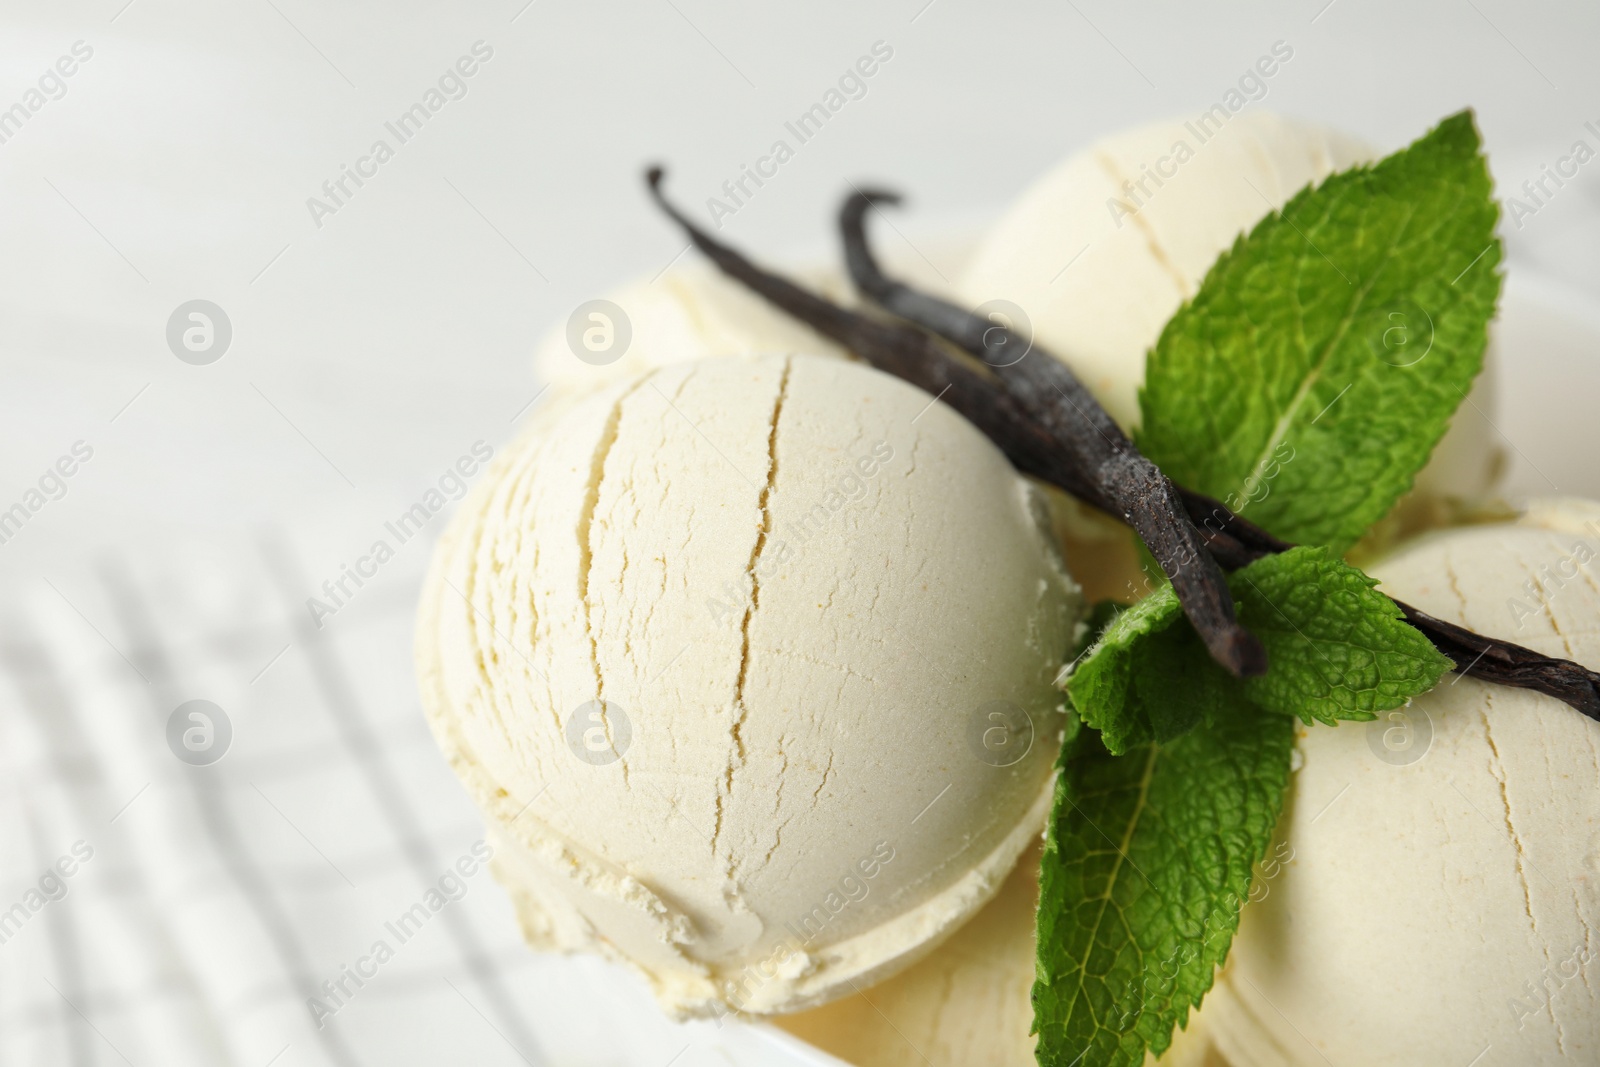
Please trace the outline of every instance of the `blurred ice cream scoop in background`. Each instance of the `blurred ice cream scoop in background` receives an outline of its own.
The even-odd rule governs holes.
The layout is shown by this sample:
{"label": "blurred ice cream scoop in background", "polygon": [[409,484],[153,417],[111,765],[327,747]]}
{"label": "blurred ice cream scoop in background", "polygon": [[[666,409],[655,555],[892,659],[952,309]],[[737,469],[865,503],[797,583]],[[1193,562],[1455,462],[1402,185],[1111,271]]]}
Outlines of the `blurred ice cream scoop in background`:
{"label": "blurred ice cream scoop in background", "polygon": [[1105,138],[1076,153],[1033,183],[985,234],[956,288],[970,306],[1004,302],[1020,310],[1035,340],[1067,361],[1123,427],[1136,425],[1145,354],[1181,304],[1195,294],[1205,273],[1236,238],[1308,185],[1380,155],[1379,151],[1334,131],[1263,112],[1243,112],[1221,124],[1174,121],[1143,126]]}

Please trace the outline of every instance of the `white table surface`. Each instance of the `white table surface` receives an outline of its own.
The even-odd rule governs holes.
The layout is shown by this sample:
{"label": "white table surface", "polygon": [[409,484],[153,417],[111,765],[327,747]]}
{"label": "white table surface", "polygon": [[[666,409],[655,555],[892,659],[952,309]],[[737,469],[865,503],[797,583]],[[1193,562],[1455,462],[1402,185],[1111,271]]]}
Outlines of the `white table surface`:
{"label": "white table surface", "polygon": [[[667,265],[683,246],[641,196],[641,166],[669,161],[678,198],[697,205],[757,156],[878,40],[894,57],[723,229],[752,250],[819,249],[845,181],[871,178],[903,187],[923,219],[982,219],[1071,149],[1125,124],[1203,110],[1279,39],[1295,49],[1258,106],[1325,121],[1395,148],[1453,109],[1475,106],[1501,188],[1514,189],[1600,125],[1600,8],[1577,3],[1422,2],[976,4],[966,0],[772,7],[691,0],[437,4],[76,0],[6,6],[0,46],[0,111],[81,40],[94,54],[0,149],[0,509],[81,439],[95,455],[1,552],[0,909],[79,837],[98,849],[69,894],[0,950],[0,1063],[446,1063],[697,1064],[787,1062],[773,1050],[714,1051],[722,1036],[672,1027],[622,971],[523,953],[500,894],[480,875],[444,927],[321,1032],[311,1029],[297,982],[328,977],[391,906],[405,904],[478,836],[475,816],[423,730],[408,667],[409,617],[427,548],[414,543],[320,634],[301,627],[303,598],[477,439],[499,444],[538,387],[528,367],[533,341],[580,302]],[[1600,162],[1530,217],[1504,227],[1513,282],[1540,276],[1571,324],[1600,302]],[[454,99],[319,228],[307,202],[480,39],[494,52]],[[172,759],[159,732],[170,707],[202,695],[232,710],[239,747],[206,778]],[[209,367],[178,362],[163,336],[172,309],[197,297],[222,305],[235,328],[229,353]],[[1588,489],[1586,452],[1532,444],[1518,483]],[[1578,391],[1524,388],[1505,397],[1520,418],[1579,419]],[[1596,375],[1580,328],[1563,348],[1573,381]],[[407,811],[383,804],[399,782]]]}

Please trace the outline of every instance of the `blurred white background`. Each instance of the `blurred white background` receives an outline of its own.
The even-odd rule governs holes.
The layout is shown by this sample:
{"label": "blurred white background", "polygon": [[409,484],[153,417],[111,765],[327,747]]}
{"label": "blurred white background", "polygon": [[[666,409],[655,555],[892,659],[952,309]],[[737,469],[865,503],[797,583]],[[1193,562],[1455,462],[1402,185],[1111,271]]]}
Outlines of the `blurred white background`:
{"label": "blurred white background", "polygon": [[[787,10],[689,0],[607,4],[300,5],[284,0],[216,4],[118,1],[9,6],[0,70],[0,105],[10,106],[78,39],[95,49],[67,87],[0,147],[6,382],[0,476],[19,491],[78,437],[93,441],[97,460],[0,561],[25,577],[44,564],[72,570],[84,551],[119,542],[135,524],[175,536],[204,536],[346,510],[353,499],[399,502],[478,439],[503,440],[511,417],[535,393],[526,358],[535,339],[581,301],[665,266],[684,246],[641,195],[640,168],[653,159],[671,163],[676,196],[697,206],[758,156],[876,40],[890,44],[894,59],[722,229],[755,251],[829,247],[832,211],[847,179],[890,181],[912,194],[911,217],[985,218],[1065,153],[1132,122],[1197,112],[1218,99],[1276,39],[1295,49],[1258,106],[1329,122],[1392,150],[1463,105],[1476,108],[1501,188],[1518,186],[1600,121],[1599,10],[1590,5],[1441,0],[1437,3],[1181,4],[811,4]],[[1600,293],[1594,213],[1600,202],[1599,166],[1518,228],[1505,227],[1513,261]],[[455,99],[319,229],[305,203],[356,159],[477,40],[494,53]],[[219,303],[235,328],[227,357],[204,369],[177,362],[163,339],[168,314],[194,297]],[[320,570],[365,541],[360,527],[321,546]],[[101,513],[120,516],[114,531],[90,521]]]}
{"label": "blurred white background", "polygon": [[[94,454],[0,549],[5,652],[0,717],[0,910],[12,904],[79,838],[97,850],[67,893],[0,947],[0,1063],[641,1063],[793,1062],[661,1021],[628,976],[596,965],[525,958],[498,892],[480,872],[452,918],[319,1032],[311,1027],[303,986],[328,979],[478,838],[474,813],[426,737],[409,673],[409,612],[439,518],[318,632],[302,604],[478,440],[501,445],[539,388],[528,366],[533,343],[582,302],[671,263],[684,245],[641,194],[645,163],[670,163],[674,196],[697,209],[751,163],[878,41],[893,54],[853,99],[721,227],[725,236],[769,258],[831,253],[831,214],[848,180],[876,179],[911,193],[906,229],[979,225],[1046,168],[1092,139],[1138,121],[1199,113],[1280,39],[1294,50],[1256,107],[1323,121],[1393,150],[1458,108],[1475,107],[1502,193],[1515,191],[1582,138],[1600,145],[1600,7],[1575,2],[1319,0],[1289,3],[973,3],[969,0],[757,5],[691,0],[311,4],[301,0],[7,2],[0,67],[0,511],[13,506],[79,440]],[[1503,223],[1513,287],[1526,276],[1580,320],[1600,297],[1600,162],[1531,215]],[[163,736],[169,710],[193,697],[214,700],[231,716],[234,751],[199,771],[172,758]],[[216,363],[190,366],[167,347],[167,319],[192,299],[214,301],[231,321],[232,343]],[[480,41],[478,69],[406,144],[385,130]],[[382,138],[399,147],[335,212],[316,219],[306,203]],[[82,61],[25,119],[4,117],[75,46]]]}

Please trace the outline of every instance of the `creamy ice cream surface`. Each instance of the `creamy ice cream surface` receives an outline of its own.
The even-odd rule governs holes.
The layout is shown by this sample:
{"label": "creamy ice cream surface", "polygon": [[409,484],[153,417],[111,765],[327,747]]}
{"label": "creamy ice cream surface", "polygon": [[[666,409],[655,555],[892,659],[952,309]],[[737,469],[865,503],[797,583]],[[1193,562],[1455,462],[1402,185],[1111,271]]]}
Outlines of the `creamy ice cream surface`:
{"label": "creamy ice cream surface", "polygon": [[[1264,886],[1266,897],[1246,907],[1227,967],[1201,1010],[1234,1067],[1445,1064],[1508,1065],[1600,1062],[1600,725],[1550,697],[1451,675],[1437,688],[1375,722],[1311,728],[1298,742],[1302,764],[1278,834],[1292,858]],[[1386,591],[1450,622],[1593,667],[1600,666],[1599,504],[1567,500],[1535,503],[1518,522],[1457,529],[1429,536],[1371,569]]]}
{"label": "creamy ice cream surface", "polygon": [[537,418],[463,506],[438,550],[419,621],[417,651],[424,702],[439,743],[487,816],[498,843],[497,875],[513,894],[526,935],[538,947],[600,953],[638,968],[670,1011],[689,1015],[796,1010],[870,983],[924,954],[990,899],[1044,820],[1061,695],[1050,685],[1073,640],[1082,604],[1043,528],[1038,497],[988,441],[946,407],[904,383],[845,360],[797,355],[702,360],[652,371]]}
{"label": "creamy ice cream surface", "polygon": [[[1040,846],[1037,842],[1024,855],[994,900],[924,959],[880,984],[810,1011],[778,1018],[778,1025],[858,1067],[1033,1067],[1035,1062],[1030,993],[1035,977],[1035,910],[1037,906]],[[1201,1021],[1195,1019],[1186,1030],[1176,1030],[1173,1044],[1162,1057],[1148,1056],[1146,1063],[1163,1067],[1225,1067]]]}

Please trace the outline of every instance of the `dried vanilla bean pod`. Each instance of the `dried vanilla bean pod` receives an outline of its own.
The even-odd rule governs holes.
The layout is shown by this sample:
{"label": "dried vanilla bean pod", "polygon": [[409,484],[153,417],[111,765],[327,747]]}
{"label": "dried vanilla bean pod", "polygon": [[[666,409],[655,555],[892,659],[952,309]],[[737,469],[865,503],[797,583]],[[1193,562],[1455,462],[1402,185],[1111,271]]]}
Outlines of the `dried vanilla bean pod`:
{"label": "dried vanilla bean pod", "polygon": [[[884,274],[871,253],[864,231],[864,210],[875,203],[898,203],[898,195],[879,191],[859,191],[846,200],[839,217],[849,271],[859,289],[885,309],[948,340],[969,353],[990,362],[1017,349],[1021,341],[1006,328],[941,299],[920,292]],[[1555,698],[1600,722],[1600,675],[1577,663],[1543,655],[1519,645],[1484,636],[1432,616],[1404,602],[1395,600],[1404,617],[1454,663],[1456,671],[1493,683],[1537,691]],[[1295,547],[1241,517],[1216,500],[1182,487],[1177,488],[1190,518],[1201,531],[1213,556],[1225,567],[1234,570],[1260,557]],[[1066,366],[1049,353],[1032,344],[1028,354],[1040,356],[1039,362]]]}
{"label": "dried vanilla bean pod", "polygon": [[1406,603],[1394,600],[1409,623],[1426,635],[1439,651],[1451,659],[1458,671],[1472,677],[1510,687],[1531,689],[1562,701],[1592,719],[1600,722],[1600,675],[1576,662],[1547,656],[1513,643],[1488,637],[1432,616]]}
{"label": "dried vanilla bean pod", "polygon": [[[1137,451],[1113,423],[1063,417],[1057,402],[1008,392],[991,384],[919,331],[897,332],[894,325],[843,309],[770,272],[763,271],[742,255],[709,236],[669,203],[659,188],[663,172],[656,166],[646,175],[655,201],[720,269],[786,311],[878,366],[938,394],[946,387],[962,386],[961,410],[1010,455],[1017,446],[1018,428],[998,425],[1016,417],[1046,437],[1023,445],[1023,470],[1058,483],[1068,482],[1097,506],[1107,507],[1133,524],[1173,583],[1183,608],[1214,658],[1237,677],[1264,674],[1268,659],[1261,642],[1238,623],[1226,579],[1187,515],[1171,483]],[[1041,460],[1064,450],[1065,478],[1052,477]],[[926,364],[938,364],[938,375],[930,375]]]}

